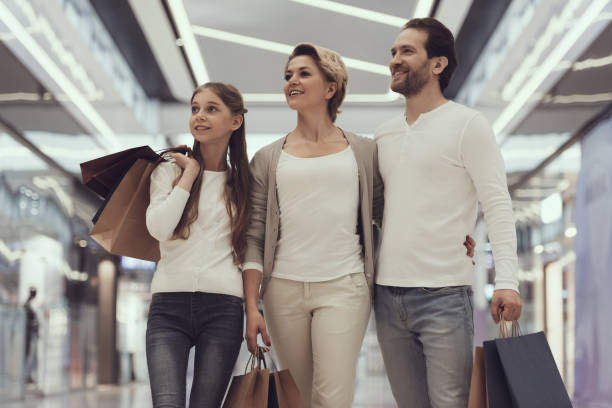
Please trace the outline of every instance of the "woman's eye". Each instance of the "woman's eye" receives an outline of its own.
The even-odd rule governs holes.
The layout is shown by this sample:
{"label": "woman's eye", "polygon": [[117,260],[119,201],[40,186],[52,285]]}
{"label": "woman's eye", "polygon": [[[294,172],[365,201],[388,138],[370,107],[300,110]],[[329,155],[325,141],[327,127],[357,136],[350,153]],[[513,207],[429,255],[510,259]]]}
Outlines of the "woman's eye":
{"label": "woman's eye", "polygon": [[302,73],[301,71],[301,76],[304,77],[311,75],[307,72],[303,71]]}
{"label": "woman's eye", "polygon": [[291,77],[291,75],[287,74],[284,76],[284,80],[286,81],[290,81],[289,80]]}
{"label": "woman's eye", "polygon": [[194,113],[196,113],[198,110],[198,108],[194,106],[191,108],[191,112]]}
{"label": "woman's eye", "polygon": [[218,110],[216,109],[218,108],[211,106],[206,109],[210,112],[214,112]]}

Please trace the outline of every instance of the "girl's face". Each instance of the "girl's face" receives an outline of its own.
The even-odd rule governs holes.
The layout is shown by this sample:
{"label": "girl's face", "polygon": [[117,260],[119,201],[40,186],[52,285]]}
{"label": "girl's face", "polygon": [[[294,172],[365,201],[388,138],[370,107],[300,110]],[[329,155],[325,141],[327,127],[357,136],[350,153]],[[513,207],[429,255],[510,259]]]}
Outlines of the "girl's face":
{"label": "girl's face", "polygon": [[290,108],[299,111],[304,111],[316,108],[327,107],[328,101],[334,95],[337,85],[333,82],[328,82],[316,64],[312,57],[305,55],[300,55],[290,60],[285,73],[285,80],[284,91],[287,102]]}
{"label": "girl's face", "polygon": [[233,131],[239,128],[242,124],[242,115],[234,115],[230,110],[216,94],[209,89],[205,89],[195,95],[191,104],[191,114],[189,122],[190,130],[195,140],[204,145],[206,144],[223,142],[227,145]]}

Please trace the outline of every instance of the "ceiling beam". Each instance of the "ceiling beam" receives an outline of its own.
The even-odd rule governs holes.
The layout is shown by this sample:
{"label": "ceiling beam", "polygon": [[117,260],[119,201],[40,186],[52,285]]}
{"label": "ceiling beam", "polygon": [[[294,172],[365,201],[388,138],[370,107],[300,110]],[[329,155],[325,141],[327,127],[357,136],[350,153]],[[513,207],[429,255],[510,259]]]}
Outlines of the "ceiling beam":
{"label": "ceiling beam", "polygon": [[50,167],[56,170],[66,177],[73,180],[80,181],[76,176],[65,169],[49,156],[40,150],[37,146],[30,142],[20,130],[9,121],[0,115],[0,125],[5,128],[6,133],[19,143],[28,149],[36,156],[46,163]]}
{"label": "ceiling beam", "polygon": [[456,37],[456,49],[458,61],[458,66],[450,83],[444,93],[449,99],[454,99],[466,79],[492,34],[495,30],[512,0],[474,0],[471,5],[460,29]]}
{"label": "ceiling beam", "polygon": [[520,177],[520,179],[509,186],[509,191],[511,195],[518,189],[526,184],[531,179],[540,173],[545,168],[575,143],[583,139],[587,135],[599,124],[609,118],[612,114],[612,103],[610,103],[598,114],[586,123],[578,130],[564,143],[550,155],[541,162],[537,166]]}
{"label": "ceiling beam", "polygon": [[176,42],[174,31],[162,3],[158,1],[144,0],[129,0],[129,4],[139,24],[173,97],[181,101],[188,100],[195,86],[190,70],[180,49]]}

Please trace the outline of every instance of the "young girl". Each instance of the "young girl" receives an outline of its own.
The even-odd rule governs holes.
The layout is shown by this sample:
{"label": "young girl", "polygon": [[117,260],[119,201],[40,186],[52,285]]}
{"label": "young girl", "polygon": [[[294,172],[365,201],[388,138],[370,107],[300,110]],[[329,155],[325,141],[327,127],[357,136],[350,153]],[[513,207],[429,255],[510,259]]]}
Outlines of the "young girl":
{"label": "young girl", "polygon": [[243,100],[238,90],[231,85],[211,82],[197,88],[192,95],[189,127],[194,139],[193,148],[185,155],[178,152],[182,149],[170,149],[167,154],[175,161],[161,163],[151,175],[150,202],[146,216],[147,229],[159,241],[161,256],[151,287],[153,295],[149,313],[146,337],[147,359],[154,407],[168,406],[185,407],[186,372],[190,347],[195,346],[194,376],[189,406],[219,408],[240,349],[243,332],[243,281],[239,266],[244,260],[246,249],[246,231],[249,222],[251,203],[250,196],[251,176],[246,150]]}

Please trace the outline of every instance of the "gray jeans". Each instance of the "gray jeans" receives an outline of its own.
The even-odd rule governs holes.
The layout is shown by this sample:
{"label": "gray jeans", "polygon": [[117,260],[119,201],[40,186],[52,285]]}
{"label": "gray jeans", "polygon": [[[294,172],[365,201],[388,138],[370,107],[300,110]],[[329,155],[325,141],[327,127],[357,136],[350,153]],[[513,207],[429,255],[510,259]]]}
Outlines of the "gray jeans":
{"label": "gray jeans", "polygon": [[467,407],[473,359],[473,327],[472,290],[470,286],[461,286],[434,288],[413,287],[409,288],[376,285],[374,304],[378,338],[388,376],[394,397],[400,408],[426,408]]}

